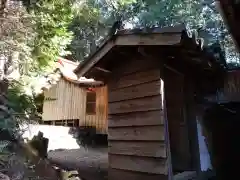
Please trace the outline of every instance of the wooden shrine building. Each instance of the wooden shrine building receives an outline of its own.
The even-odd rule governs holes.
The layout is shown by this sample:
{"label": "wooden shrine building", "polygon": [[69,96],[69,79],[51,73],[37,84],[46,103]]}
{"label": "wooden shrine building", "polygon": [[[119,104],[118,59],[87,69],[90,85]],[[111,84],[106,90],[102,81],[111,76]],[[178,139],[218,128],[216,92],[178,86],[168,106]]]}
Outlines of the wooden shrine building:
{"label": "wooden shrine building", "polygon": [[139,180],[163,180],[178,176],[181,172],[192,171],[195,176],[199,169],[199,159],[196,120],[196,116],[198,111],[197,102],[202,100],[203,96],[216,92],[216,90],[221,83],[217,81],[222,73],[219,63],[209,54],[203,49],[201,40],[193,36],[187,31],[183,25],[173,27],[145,29],[121,30],[114,35],[110,37],[86,60],[74,71],[79,77],[84,76],[101,81],[107,84],[108,92],[108,124],[109,162],[109,180],[120,180],[124,179]]}
{"label": "wooden shrine building", "polygon": [[43,89],[44,94],[44,98],[42,119],[45,124],[61,125],[66,126],[88,126],[95,127],[99,133],[107,133],[107,88],[100,82],[92,79],[88,79],[83,77],[78,78],[73,72],[79,63],[76,63],[65,59],[59,58],[57,70],[53,73],[48,75],[48,79],[45,84]]}

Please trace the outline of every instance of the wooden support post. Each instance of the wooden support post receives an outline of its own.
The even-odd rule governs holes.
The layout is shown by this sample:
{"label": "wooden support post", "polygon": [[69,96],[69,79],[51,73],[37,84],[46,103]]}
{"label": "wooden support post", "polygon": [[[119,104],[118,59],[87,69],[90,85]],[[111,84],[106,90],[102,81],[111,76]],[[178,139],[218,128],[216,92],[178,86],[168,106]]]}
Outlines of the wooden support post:
{"label": "wooden support post", "polygon": [[165,64],[164,63],[164,67],[165,67],[170,70],[176,73],[177,74],[182,75],[180,76],[184,75],[184,74],[169,66]]}
{"label": "wooden support post", "polygon": [[190,139],[189,137],[190,147],[190,151],[192,155],[192,162],[193,170],[196,171],[197,174],[199,174],[201,170],[200,157],[199,147],[198,138],[197,120],[196,113],[194,97],[194,93],[191,81],[189,79],[185,79],[184,87],[186,107],[186,118],[188,127],[189,135]]}
{"label": "wooden support post", "polygon": [[161,92],[160,92],[162,96],[162,104],[164,115],[164,121],[165,137],[165,142],[167,150],[167,157],[168,173],[168,180],[172,180],[173,179],[172,164],[171,156],[170,143],[169,132],[168,127],[167,110],[165,96],[164,82],[161,78]]}

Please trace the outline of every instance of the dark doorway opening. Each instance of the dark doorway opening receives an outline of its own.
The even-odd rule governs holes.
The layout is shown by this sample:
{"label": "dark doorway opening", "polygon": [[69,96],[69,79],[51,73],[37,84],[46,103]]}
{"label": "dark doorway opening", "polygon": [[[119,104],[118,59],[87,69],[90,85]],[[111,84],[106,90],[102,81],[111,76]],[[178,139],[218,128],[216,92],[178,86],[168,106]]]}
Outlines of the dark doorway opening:
{"label": "dark doorway opening", "polygon": [[239,172],[238,162],[240,161],[240,147],[239,143],[240,137],[239,123],[240,119],[240,102],[230,102],[228,103],[220,104],[216,104],[207,109],[205,112],[202,123],[206,133],[205,134],[209,152],[212,164],[215,171],[217,180],[224,180],[233,179],[238,176]]}

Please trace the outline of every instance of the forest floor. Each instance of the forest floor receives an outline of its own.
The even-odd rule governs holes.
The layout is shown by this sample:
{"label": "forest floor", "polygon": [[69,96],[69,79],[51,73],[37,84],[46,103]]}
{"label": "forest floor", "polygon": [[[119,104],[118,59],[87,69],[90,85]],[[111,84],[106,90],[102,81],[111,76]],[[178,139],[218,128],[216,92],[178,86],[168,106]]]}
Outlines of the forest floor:
{"label": "forest floor", "polygon": [[69,171],[78,171],[79,176],[81,180],[105,180],[107,179],[108,171],[108,155],[107,153],[108,149],[106,148],[92,148],[86,149],[82,147],[81,147],[77,149],[66,149],[50,151],[48,154],[48,158],[51,163],[62,169]]}

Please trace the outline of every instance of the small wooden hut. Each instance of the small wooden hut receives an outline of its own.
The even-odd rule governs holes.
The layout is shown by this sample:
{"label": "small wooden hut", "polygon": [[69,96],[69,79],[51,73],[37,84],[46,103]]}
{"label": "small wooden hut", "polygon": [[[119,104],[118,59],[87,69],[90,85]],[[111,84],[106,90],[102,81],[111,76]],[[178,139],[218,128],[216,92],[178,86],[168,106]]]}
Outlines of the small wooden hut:
{"label": "small wooden hut", "polygon": [[[79,64],[65,59],[60,59],[58,62],[58,69],[53,74],[48,76],[49,78],[43,89],[44,89],[44,98],[42,119],[45,124],[63,125],[70,126],[93,126],[97,128],[98,132],[103,133],[107,133],[107,88],[100,82],[92,79],[88,79],[83,77],[77,78],[73,71],[77,66]],[[53,81],[53,77],[59,77],[57,80]]]}
{"label": "small wooden hut", "polygon": [[[108,85],[108,132],[109,154],[109,180],[116,180],[128,179],[135,180],[149,180],[172,179],[173,176],[179,176],[179,172],[189,176],[196,174],[199,170],[199,148],[197,138],[196,114],[197,114],[196,102],[201,100],[206,94],[215,93],[218,86],[218,81],[221,68],[218,62],[202,48],[202,41],[188,32],[183,25],[173,27],[145,29],[122,30],[118,31],[115,35],[108,37],[106,41],[84,62],[74,72],[79,76],[84,76],[102,81]],[[186,171],[194,171],[191,173],[186,173]]]}

